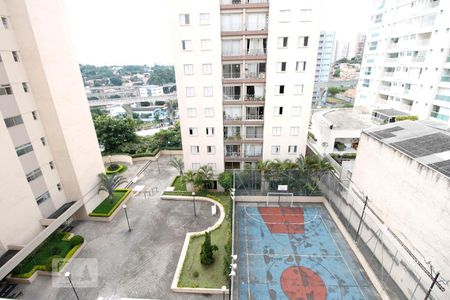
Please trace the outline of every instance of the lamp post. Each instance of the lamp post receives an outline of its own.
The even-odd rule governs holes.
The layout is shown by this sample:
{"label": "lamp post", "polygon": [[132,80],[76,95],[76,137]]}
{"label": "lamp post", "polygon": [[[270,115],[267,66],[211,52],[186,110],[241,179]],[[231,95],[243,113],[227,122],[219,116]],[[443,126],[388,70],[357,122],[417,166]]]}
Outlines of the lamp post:
{"label": "lamp post", "polygon": [[111,164],[112,158],[112,156],[111,155],[107,156],[109,157],[109,164]]}
{"label": "lamp post", "polygon": [[79,300],[80,299],[75,289],[71,280],[71,276],[70,272],[65,272],[64,276],[67,278],[68,278],[68,280],[72,288],[77,300]]}
{"label": "lamp post", "polygon": [[169,153],[169,157],[171,160],[171,153],[170,144],[171,144],[170,141],[167,142],[168,146],[169,150],[168,148]]}
{"label": "lamp post", "polygon": [[123,207],[125,214],[129,230],[129,232],[132,230],[130,225],[128,216],[126,208],[128,207],[125,205],[123,205]]}
{"label": "lamp post", "polygon": [[195,196],[195,192],[192,192],[193,201],[194,215],[196,218],[196,211]]}
{"label": "lamp post", "polygon": [[223,300],[225,300],[226,290],[227,290],[226,286],[222,286],[221,291],[222,289],[223,295]]}

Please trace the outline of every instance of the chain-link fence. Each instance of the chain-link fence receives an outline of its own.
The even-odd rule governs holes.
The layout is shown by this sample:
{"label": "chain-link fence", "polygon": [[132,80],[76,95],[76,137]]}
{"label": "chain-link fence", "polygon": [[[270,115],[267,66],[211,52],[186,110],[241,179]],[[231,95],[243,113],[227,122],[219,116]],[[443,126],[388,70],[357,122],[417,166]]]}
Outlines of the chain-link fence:
{"label": "chain-link fence", "polygon": [[[371,208],[370,199],[360,196],[358,191],[352,190],[347,187],[331,172],[320,177],[319,186],[348,232],[353,236],[358,247],[380,281],[385,292],[393,299],[425,299],[432,284],[433,278],[436,274],[432,271],[430,266],[422,263],[392,230],[387,227]],[[450,299],[448,288],[443,281],[438,280],[431,292],[428,299]]]}

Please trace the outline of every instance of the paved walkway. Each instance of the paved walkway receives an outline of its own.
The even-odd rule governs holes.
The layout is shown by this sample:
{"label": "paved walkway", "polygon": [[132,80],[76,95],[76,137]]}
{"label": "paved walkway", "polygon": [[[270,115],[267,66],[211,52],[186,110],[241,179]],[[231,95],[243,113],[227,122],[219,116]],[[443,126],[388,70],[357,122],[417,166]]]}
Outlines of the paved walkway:
{"label": "paved walkway", "polygon": [[[193,218],[193,202],[165,201],[158,199],[161,193],[170,182],[177,171],[167,165],[169,157],[161,157],[159,162],[160,173],[154,161],[145,172],[145,176],[137,184],[144,184],[148,187],[157,186],[159,192],[146,199],[142,194],[130,200],[127,205],[127,209],[133,231],[129,232],[124,214],[122,210],[111,223],[94,222],[81,222],[74,228],[73,232],[84,236],[88,243],[77,258],[96,258],[98,263],[98,285],[94,288],[76,288],[81,299],[96,299],[100,297],[120,297],[154,299],[222,299],[222,296],[206,296],[174,293],[169,290],[179,257],[186,232],[204,229],[214,224],[219,216],[212,217],[209,204],[197,202],[197,218]],[[24,299],[75,299],[73,292],[70,288],[60,288],[52,287],[52,280],[47,277],[40,276],[34,283],[25,287],[24,291]],[[144,166],[146,162],[140,162],[127,171],[125,175],[133,177],[138,166]],[[76,261],[71,265],[76,266]]]}

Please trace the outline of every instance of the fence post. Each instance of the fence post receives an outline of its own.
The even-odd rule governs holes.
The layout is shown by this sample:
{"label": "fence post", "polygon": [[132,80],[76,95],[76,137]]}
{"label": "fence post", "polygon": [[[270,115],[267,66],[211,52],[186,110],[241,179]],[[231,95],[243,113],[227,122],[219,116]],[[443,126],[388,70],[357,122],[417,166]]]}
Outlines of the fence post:
{"label": "fence post", "polygon": [[439,271],[434,278],[432,283],[424,299],[425,300],[429,299],[429,297],[433,288],[437,281],[440,274]]}
{"label": "fence post", "polygon": [[363,219],[366,207],[367,207],[368,198],[366,195],[364,205],[361,215],[359,223],[356,234],[355,238],[355,242],[358,243],[360,229],[362,224]]}

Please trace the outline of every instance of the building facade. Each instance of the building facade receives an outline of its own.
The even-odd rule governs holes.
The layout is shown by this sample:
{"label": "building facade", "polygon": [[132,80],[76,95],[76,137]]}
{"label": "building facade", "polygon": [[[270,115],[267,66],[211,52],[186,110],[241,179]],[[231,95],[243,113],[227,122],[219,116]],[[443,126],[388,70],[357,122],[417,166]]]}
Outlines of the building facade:
{"label": "building facade", "polygon": [[217,173],[227,169],[238,169],[251,166],[264,159],[294,159],[305,152],[319,34],[318,29],[318,1],[299,1],[276,0],[272,1],[234,0],[173,0],[174,13],[175,65],[185,165],[186,169],[195,170],[202,165],[210,165]]}
{"label": "building facade", "polygon": [[358,88],[358,94],[355,100],[355,109],[369,111],[378,108],[392,108],[417,116],[421,119],[429,119],[448,124],[450,120],[450,2],[433,0],[405,1],[386,0],[376,1],[372,16],[371,28],[369,29]]}
{"label": "building facade", "polygon": [[322,31],[320,34],[318,51],[315,75],[315,84],[313,94],[313,104],[316,104],[327,97],[327,84],[329,80],[330,76],[330,71],[333,63],[335,44],[335,32],[329,32]]}
{"label": "building facade", "polygon": [[66,21],[61,1],[55,0],[40,2],[25,0],[0,0],[0,39],[1,43],[0,56],[0,154],[4,170],[0,175],[0,185],[2,192],[0,199],[0,256],[9,251],[19,251],[14,257],[0,266],[0,279],[4,277],[8,272],[61,224],[77,211],[84,215],[98,205],[100,198],[97,193],[98,175],[104,169],[95,132],[89,110],[78,65],[67,37],[68,33]]}
{"label": "building facade", "polygon": [[354,48],[353,57],[360,59],[362,59],[364,52],[366,37],[366,35],[362,33],[359,33],[357,36]]}

